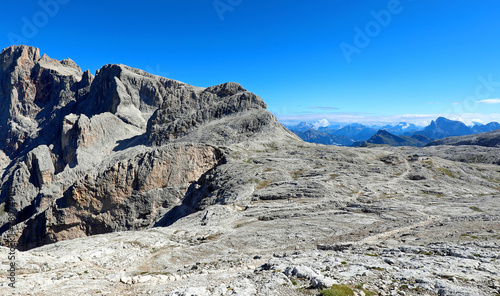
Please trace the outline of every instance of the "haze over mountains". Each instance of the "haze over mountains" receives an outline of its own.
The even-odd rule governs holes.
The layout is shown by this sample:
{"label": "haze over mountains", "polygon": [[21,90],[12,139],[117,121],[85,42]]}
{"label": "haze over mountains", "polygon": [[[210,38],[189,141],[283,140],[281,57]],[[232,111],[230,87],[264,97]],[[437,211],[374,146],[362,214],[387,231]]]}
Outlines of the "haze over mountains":
{"label": "haze over mountains", "polygon": [[379,145],[402,146],[424,146],[433,140],[442,139],[447,137],[462,136],[492,131],[500,129],[500,124],[497,122],[491,122],[487,124],[474,123],[472,126],[468,126],[462,122],[448,119],[443,117],[439,117],[431,122],[427,127],[421,127],[404,122],[395,125],[377,126],[367,126],[360,124],[351,124],[341,127],[340,126],[316,127],[312,124],[303,122],[295,126],[287,127],[305,141],[315,143],[344,146],[357,146],[375,144]]}

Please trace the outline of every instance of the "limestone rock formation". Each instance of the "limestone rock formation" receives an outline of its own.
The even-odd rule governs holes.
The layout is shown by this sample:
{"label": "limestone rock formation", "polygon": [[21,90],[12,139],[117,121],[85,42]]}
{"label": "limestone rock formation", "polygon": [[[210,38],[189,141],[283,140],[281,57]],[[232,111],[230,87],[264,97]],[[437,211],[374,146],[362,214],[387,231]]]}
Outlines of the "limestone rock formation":
{"label": "limestone rock formation", "polygon": [[[223,295],[315,295],[328,288],[350,289],[354,295],[495,295],[500,293],[500,246],[498,242],[500,214],[500,148],[475,146],[388,147],[358,148],[318,145],[303,142],[283,127],[266,108],[264,101],[235,82],[200,88],[121,65],[106,65],[93,77],[88,71],[83,73],[71,60],[56,61],[40,55],[37,49],[19,45],[2,51],[1,94],[3,139],[0,156],[0,277],[5,278],[10,265],[8,241],[16,242],[17,289],[13,290],[0,280],[0,295]],[[15,220],[11,226],[8,213],[14,213]]]}
{"label": "limestone rock formation", "polygon": [[260,97],[247,91],[240,85],[236,83],[225,83],[225,84],[209,87],[199,94],[192,93],[190,97],[183,97],[166,101],[153,115],[149,121],[147,130],[149,142],[154,145],[161,145],[180,138],[184,141],[191,141],[216,144],[217,145],[227,145],[240,142],[264,133],[268,139],[276,129],[283,135],[293,136],[281,126],[271,114],[265,110],[267,106]]}
{"label": "limestone rock formation", "polygon": [[91,85],[88,98],[78,106],[77,113],[83,113],[90,117],[107,111],[116,115],[125,122],[141,128],[145,128],[149,118],[158,108],[167,101],[178,104],[179,100],[184,100],[194,95],[204,89],[196,87],[177,81],[153,75],[141,70],[122,65],[109,64],[104,66],[97,72],[95,81]]}
{"label": "limestone rock formation", "polygon": [[34,141],[42,133],[46,145],[56,138],[57,122],[67,109],[72,107],[78,98],[86,96],[86,86],[93,78],[88,72],[84,75],[79,67],[69,59],[60,62],[49,58],[46,54],[40,57],[40,50],[25,46],[13,46],[3,50],[0,54],[1,65],[0,70],[0,104],[1,108],[0,115],[0,138],[4,139],[0,144],[0,148],[7,156],[16,156],[28,144]]}
{"label": "limestone rock formation", "polygon": [[[0,204],[7,210],[16,213],[14,231],[20,250],[66,239],[121,230],[131,230],[151,227],[175,215],[169,211],[182,204],[186,196],[200,196],[196,183],[225,159],[223,147],[231,144],[260,145],[259,141],[284,138],[296,140],[267,110],[263,100],[236,83],[227,83],[207,88],[196,87],[174,80],[157,76],[123,65],[105,65],[93,77],[88,71],[84,72],[71,60],[56,61],[45,55],[41,57],[38,49],[25,46],[12,46],[1,53],[2,66],[0,102],[6,106],[0,120],[2,135],[2,171]],[[0,218],[2,239],[6,240],[7,218],[6,214]],[[183,215],[194,210],[196,203],[183,208]]]}

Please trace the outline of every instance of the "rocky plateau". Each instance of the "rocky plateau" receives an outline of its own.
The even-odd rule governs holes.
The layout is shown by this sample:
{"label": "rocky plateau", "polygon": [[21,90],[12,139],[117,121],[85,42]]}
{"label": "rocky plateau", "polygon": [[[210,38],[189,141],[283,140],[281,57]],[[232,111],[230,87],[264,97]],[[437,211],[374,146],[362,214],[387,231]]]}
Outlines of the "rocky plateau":
{"label": "rocky plateau", "polygon": [[[202,88],[121,65],[104,65],[94,76],[81,70],[71,59],[56,61],[32,47],[14,46],[0,52],[0,174],[0,287],[0,295],[316,295],[341,288],[350,295],[500,295],[500,148],[471,145],[448,146],[351,148],[306,143],[282,126],[269,111],[261,98],[233,82]],[[13,241],[16,249],[16,288],[8,287],[9,245]]]}

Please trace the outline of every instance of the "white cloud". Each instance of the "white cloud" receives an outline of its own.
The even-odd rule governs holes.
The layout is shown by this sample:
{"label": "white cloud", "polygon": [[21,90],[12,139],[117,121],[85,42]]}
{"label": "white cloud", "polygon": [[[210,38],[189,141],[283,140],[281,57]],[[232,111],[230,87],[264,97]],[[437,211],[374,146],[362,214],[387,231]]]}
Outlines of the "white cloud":
{"label": "white cloud", "polygon": [[320,127],[328,127],[330,124],[328,120],[326,119],[322,119],[317,122],[313,124],[316,130],[317,129]]}
{"label": "white cloud", "polygon": [[478,103],[493,104],[500,104],[500,98],[495,98],[497,99],[487,99],[478,101]]}

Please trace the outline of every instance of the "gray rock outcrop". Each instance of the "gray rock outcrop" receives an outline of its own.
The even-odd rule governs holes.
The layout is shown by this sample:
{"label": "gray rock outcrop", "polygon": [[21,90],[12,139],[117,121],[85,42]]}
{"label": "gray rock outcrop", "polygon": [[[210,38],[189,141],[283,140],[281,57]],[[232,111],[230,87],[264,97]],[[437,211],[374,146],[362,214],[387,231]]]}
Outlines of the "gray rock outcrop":
{"label": "gray rock outcrop", "polygon": [[[174,80],[157,76],[123,65],[105,65],[93,77],[88,71],[84,72],[71,60],[56,61],[45,55],[41,57],[38,49],[25,46],[13,46],[1,52],[2,68],[0,74],[1,91],[0,100],[5,107],[0,118],[1,136],[6,140],[0,147],[2,154],[1,203],[6,210],[16,213],[14,232],[20,250],[72,238],[115,231],[141,229],[164,223],[170,217],[180,217],[194,211],[200,205],[191,197],[182,202],[186,196],[202,196],[204,185],[197,182],[223,161],[225,152],[219,148],[234,144],[259,146],[261,142],[283,138],[294,140],[298,139],[283,127],[267,109],[262,99],[236,83],[227,83],[207,88],[196,87]],[[7,216],[0,218],[2,239],[6,240]],[[166,215],[176,207],[176,212]]]}
{"label": "gray rock outcrop", "polygon": [[68,59],[61,62],[51,59],[46,55],[40,56],[40,51],[35,48],[24,46],[13,46],[3,50],[0,54],[1,65],[0,70],[0,104],[1,108],[0,115],[0,138],[4,139],[0,144],[0,148],[7,156],[15,156],[23,150],[27,144],[36,140],[41,134],[44,138],[38,140],[47,144],[52,143],[54,138],[57,137],[58,122],[67,110],[73,106],[76,100],[86,96],[88,89],[88,84],[92,82],[92,77],[88,72],[84,74],[74,62]]}

